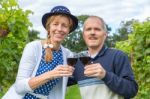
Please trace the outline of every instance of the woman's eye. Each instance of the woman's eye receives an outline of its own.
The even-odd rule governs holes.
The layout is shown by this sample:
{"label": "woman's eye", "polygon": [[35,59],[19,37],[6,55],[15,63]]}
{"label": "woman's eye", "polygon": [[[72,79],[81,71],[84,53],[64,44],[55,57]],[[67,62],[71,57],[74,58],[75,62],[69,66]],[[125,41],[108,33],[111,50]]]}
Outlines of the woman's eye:
{"label": "woman's eye", "polygon": [[58,24],[54,24],[52,25],[56,25]]}
{"label": "woman's eye", "polygon": [[58,25],[58,23],[53,23],[53,25]]}
{"label": "woman's eye", "polygon": [[61,25],[66,28],[70,27],[66,24]]}

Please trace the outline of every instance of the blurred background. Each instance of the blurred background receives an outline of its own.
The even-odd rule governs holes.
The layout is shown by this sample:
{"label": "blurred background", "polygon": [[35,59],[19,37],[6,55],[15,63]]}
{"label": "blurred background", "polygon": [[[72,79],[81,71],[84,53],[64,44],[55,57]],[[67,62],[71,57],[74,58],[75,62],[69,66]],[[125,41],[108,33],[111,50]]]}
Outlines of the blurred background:
{"label": "blurred background", "polygon": [[[79,21],[79,25],[77,29],[66,38],[63,45],[73,51],[78,52],[86,49],[82,36],[82,29],[84,20],[90,15],[96,15],[102,17],[106,22],[109,33],[107,38],[106,45],[112,48],[116,48],[121,50],[128,54],[135,76],[139,86],[139,90],[137,95],[134,99],[149,99],[150,95],[150,46],[150,0],[143,0],[139,1],[135,0],[110,0],[104,1],[100,0],[95,2],[92,0],[70,0],[70,3],[66,0],[55,0],[51,1],[43,0],[0,0],[0,72],[0,99],[8,89],[15,81],[16,76],[20,59],[22,54],[23,49],[26,43],[38,39],[43,39],[47,37],[47,34],[43,27],[41,23],[41,18],[44,13],[49,12],[52,7],[58,5],[63,5],[68,7],[74,15],[78,16]],[[78,85],[75,85],[68,88],[66,96],[66,99],[81,99],[78,87]]]}

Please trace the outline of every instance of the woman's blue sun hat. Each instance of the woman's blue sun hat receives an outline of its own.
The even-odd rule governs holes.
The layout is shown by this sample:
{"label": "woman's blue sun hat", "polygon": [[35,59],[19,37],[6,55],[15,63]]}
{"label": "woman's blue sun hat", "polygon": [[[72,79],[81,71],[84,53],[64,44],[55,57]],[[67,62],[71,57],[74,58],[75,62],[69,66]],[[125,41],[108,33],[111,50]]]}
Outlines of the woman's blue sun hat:
{"label": "woman's blue sun hat", "polygon": [[70,32],[74,31],[77,27],[78,25],[78,20],[76,16],[72,15],[70,11],[67,7],[63,6],[55,6],[50,12],[43,15],[42,19],[42,23],[45,29],[46,27],[46,23],[48,18],[54,15],[60,14],[64,14],[68,16],[72,19],[73,25],[72,30],[71,28]]}

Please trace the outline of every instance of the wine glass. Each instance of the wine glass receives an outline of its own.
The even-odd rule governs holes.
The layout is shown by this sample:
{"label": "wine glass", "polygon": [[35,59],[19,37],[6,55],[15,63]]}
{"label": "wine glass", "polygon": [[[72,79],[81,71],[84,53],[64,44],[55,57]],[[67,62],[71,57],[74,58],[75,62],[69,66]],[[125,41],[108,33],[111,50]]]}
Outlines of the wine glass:
{"label": "wine glass", "polygon": [[70,54],[67,58],[67,64],[71,66],[74,66],[76,63],[78,58],[78,54],[74,52]]}
{"label": "wine glass", "polygon": [[79,58],[81,62],[82,62],[84,66],[90,64],[90,62],[91,58],[89,53],[87,52],[89,51],[83,51],[79,53]]}

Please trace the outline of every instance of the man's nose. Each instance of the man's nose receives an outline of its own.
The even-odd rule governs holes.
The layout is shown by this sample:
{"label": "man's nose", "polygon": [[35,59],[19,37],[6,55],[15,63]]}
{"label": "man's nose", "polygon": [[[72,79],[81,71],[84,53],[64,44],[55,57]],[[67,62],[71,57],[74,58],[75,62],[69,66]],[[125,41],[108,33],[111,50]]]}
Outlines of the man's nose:
{"label": "man's nose", "polygon": [[92,29],[90,32],[91,35],[95,34],[95,31]]}

